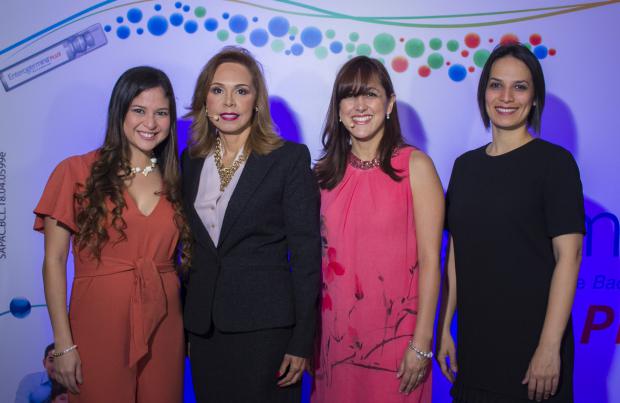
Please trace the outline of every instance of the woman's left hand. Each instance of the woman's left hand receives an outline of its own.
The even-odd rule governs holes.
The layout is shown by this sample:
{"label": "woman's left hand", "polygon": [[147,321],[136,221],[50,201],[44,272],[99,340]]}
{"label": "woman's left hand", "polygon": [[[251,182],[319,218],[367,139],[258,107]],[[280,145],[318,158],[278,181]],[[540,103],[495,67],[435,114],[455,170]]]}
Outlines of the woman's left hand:
{"label": "woman's left hand", "polygon": [[304,370],[307,366],[307,359],[302,357],[295,356],[290,354],[285,354],[284,358],[280,366],[277,376],[279,379],[284,373],[286,376],[278,381],[277,385],[281,387],[286,387],[294,384],[301,380]]}
{"label": "woman's left hand", "polygon": [[544,348],[539,346],[536,350],[530,362],[528,369],[521,384],[528,384],[528,399],[539,401],[546,400],[556,393],[559,382],[560,366],[561,361],[559,351],[552,349]]}
{"label": "woman's left hand", "polygon": [[407,348],[402,360],[397,374],[397,378],[401,379],[399,388],[399,392],[408,394],[423,382],[426,376],[427,368],[431,361],[430,359],[420,359],[415,352]]}

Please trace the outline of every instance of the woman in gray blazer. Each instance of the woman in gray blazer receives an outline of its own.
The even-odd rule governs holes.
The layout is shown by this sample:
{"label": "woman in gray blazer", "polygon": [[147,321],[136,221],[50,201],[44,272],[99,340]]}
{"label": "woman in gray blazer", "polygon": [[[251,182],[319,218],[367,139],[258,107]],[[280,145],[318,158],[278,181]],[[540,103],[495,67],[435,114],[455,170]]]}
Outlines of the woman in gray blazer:
{"label": "woman in gray blazer", "polygon": [[187,274],[184,320],[189,339],[193,383],[198,402],[298,402],[301,398],[301,375],[313,350],[316,316],[316,302],[319,290],[321,256],[318,189],[310,168],[310,155],[306,146],[284,141],[273,131],[265,82],[259,64],[245,49],[225,48],[207,63],[198,77],[190,111],[192,139],[182,158],[184,200],[189,222],[195,239],[191,268]]}

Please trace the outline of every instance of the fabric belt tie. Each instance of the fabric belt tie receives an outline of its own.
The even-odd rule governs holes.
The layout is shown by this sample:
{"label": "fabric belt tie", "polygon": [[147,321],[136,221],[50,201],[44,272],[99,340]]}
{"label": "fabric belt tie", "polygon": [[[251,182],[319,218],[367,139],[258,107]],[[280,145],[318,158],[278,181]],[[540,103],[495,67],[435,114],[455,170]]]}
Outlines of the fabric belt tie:
{"label": "fabric belt tie", "polygon": [[167,313],[167,300],[160,273],[176,271],[172,262],[155,262],[151,259],[139,258],[133,261],[113,258],[101,258],[101,265],[93,264],[92,268],[87,264],[79,275],[74,278],[95,277],[109,275],[133,270],[135,274],[133,291],[130,300],[130,313],[129,318],[130,324],[129,367],[135,366],[149,351],[149,340]]}

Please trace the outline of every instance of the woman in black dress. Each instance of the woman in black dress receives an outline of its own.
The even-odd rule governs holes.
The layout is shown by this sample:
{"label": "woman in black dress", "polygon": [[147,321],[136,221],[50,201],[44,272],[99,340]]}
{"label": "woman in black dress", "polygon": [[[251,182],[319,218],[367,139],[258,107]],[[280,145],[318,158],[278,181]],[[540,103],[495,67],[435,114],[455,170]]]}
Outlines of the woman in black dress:
{"label": "woman in black dress", "polygon": [[[443,373],[454,383],[451,393],[455,402],[516,402],[526,400],[572,402],[573,336],[570,316],[580,264],[582,239],[585,232],[583,198],[578,168],[571,154],[564,149],[533,136],[528,130],[539,132],[545,97],[545,85],[541,67],[535,56],[520,43],[498,46],[491,54],[482,72],[478,88],[478,102],[484,125],[492,128],[492,142],[462,155],[455,162],[447,194],[447,223],[450,235],[443,300],[438,333],[438,360]],[[455,310],[458,310],[457,350],[450,332],[450,326]]]}

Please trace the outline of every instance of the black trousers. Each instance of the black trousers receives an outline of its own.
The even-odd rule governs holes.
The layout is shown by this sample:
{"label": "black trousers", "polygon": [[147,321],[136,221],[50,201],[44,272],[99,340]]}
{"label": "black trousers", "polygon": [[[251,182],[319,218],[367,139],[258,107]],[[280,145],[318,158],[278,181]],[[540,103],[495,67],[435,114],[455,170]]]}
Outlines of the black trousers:
{"label": "black trousers", "polygon": [[189,334],[192,379],[197,403],[297,403],[301,401],[301,381],[294,385],[284,388],[277,386],[277,374],[292,333],[290,328],[271,329],[240,333],[224,333],[214,327],[206,336]]}

